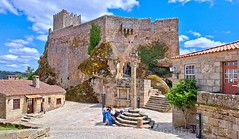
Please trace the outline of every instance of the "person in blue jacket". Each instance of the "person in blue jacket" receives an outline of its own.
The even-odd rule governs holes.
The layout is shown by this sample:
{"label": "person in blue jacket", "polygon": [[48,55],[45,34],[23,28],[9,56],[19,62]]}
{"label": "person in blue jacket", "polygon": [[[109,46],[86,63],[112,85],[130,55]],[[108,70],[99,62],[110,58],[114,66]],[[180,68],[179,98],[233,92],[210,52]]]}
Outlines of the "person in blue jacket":
{"label": "person in blue jacket", "polygon": [[107,111],[105,104],[104,106],[103,104],[102,108],[103,122],[104,123],[105,123],[107,118],[106,119]]}
{"label": "person in blue jacket", "polygon": [[113,124],[113,120],[111,116],[111,113],[112,107],[108,107],[106,114],[106,123],[105,121],[106,125],[112,125]]}

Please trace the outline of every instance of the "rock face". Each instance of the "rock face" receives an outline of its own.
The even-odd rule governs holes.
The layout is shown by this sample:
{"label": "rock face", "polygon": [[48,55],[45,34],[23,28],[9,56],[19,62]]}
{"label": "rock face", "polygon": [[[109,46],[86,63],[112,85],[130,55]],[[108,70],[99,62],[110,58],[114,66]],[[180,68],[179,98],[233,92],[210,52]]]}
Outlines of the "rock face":
{"label": "rock face", "polygon": [[[122,78],[125,65],[130,61],[129,54],[133,48],[136,49],[141,45],[149,44],[155,41],[158,41],[164,44],[168,47],[167,56],[169,57],[179,55],[178,27],[178,19],[176,18],[157,20],[153,22],[149,19],[126,18],[106,15],[93,20],[83,24],[80,24],[80,16],[71,16],[67,11],[63,11],[54,16],[54,31],[49,30],[48,43],[47,59],[47,63],[57,74],[56,79],[56,83],[60,85],[65,88],[77,85],[89,79],[89,76],[80,71],[77,67],[90,56],[87,53],[88,48],[89,44],[90,31],[92,23],[96,24],[100,26],[101,32],[101,40],[98,46],[105,42],[110,42],[112,51],[111,59],[119,61],[115,66],[114,62],[109,60],[107,64],[108,64],[110,69],[113,74],[118,68],[119,73],[115,73],[118,78]],[[71,22],[67,21],[69,20],[74,20]],[[62,23],[64,25],[58,25]],[[79,23],[75,22],[79,21]]]}

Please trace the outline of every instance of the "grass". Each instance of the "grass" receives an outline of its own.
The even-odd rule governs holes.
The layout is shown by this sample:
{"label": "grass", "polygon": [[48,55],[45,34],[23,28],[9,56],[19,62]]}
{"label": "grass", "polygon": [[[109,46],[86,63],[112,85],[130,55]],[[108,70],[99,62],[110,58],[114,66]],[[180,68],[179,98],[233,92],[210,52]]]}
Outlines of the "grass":
{"label": "grass", "polygon": [[11,124],[7,124],[5,125],[0,125],[0,131],[7,130],[19,130],[23,128],[22,126],[18,126]]}

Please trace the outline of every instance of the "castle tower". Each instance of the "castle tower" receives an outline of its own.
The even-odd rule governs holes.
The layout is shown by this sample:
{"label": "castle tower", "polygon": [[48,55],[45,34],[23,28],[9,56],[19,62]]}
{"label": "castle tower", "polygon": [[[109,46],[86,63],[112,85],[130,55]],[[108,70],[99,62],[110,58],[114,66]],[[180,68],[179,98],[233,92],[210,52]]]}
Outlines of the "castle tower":
{"label": "castle tower", "polygon": [[81,23],[81,16],[76,14],[70,13],[67,11],[63,9],[62,11],[53,16],[53,31],[59,29],[72,25],[74,26],[82,24]]}

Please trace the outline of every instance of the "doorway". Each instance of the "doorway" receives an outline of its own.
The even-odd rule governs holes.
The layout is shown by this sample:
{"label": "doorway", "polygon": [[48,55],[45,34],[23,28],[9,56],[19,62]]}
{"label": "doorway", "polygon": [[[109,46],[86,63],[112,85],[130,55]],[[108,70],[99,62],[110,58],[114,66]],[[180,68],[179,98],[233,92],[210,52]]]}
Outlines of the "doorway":
{"label": "doorway", "polygon": [[[238,83],[238,65],[237,61],[231,61],[229,62],[223,62],[223,82],[222,80],[223,84],[223,93],[226,94],[233,94],[237,93],[238,89],[237,87],[236,87]],[[235,84],[236,86],[234,86]]]}
{"label": "doorway", "polygon": [[27,112],[28,114],[33,113],[33,98],[27,98]]}

